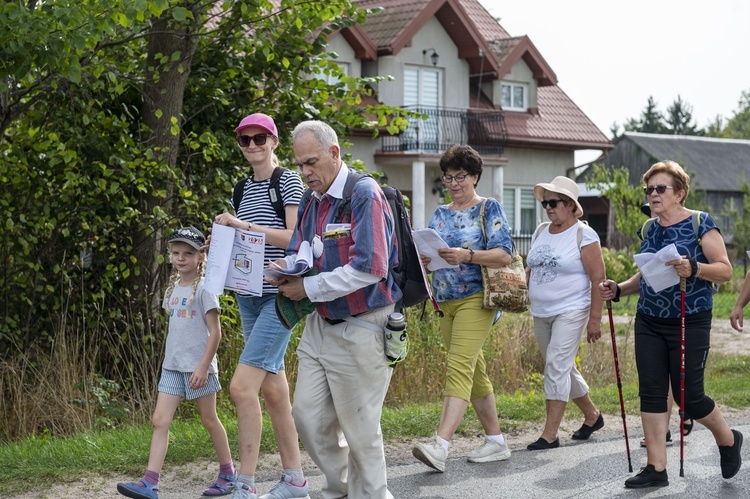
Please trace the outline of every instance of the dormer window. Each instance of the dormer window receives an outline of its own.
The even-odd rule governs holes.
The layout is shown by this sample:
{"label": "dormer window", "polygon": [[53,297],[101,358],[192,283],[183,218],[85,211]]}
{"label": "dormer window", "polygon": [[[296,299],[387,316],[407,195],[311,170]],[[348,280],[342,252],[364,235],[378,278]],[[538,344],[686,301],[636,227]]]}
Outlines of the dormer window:
{"label": "dormer window", "polygon": [[503,82],[501,84],[501,105],[504,110],[517,111],[528,111],[528,85],[526,84]]}

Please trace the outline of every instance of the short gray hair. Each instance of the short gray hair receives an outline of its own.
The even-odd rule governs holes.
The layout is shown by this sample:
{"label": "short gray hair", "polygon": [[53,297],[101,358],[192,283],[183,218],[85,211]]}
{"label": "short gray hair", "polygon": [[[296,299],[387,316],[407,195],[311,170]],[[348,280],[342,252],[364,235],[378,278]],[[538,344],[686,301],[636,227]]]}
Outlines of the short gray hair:
{"label": "short gray hair", "polygon": [[339,146],[338,138],[336,132],[325,122],[317,120],[310,120],[299,123],[292,132],[292,142],[296,141],[301,134],[308,132],[313,134],[316,139],[323,147],[327,148],[333,145]]}

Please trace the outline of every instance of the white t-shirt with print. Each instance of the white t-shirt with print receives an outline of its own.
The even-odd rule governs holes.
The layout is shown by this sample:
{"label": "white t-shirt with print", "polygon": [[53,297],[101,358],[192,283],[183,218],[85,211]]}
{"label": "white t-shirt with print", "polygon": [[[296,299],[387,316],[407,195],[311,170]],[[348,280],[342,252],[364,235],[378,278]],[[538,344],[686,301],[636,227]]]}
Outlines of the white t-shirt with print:
{"label": "white t-shirt with print", "polygon": [[579,222],[561,233],[551,235],[548,224],[536,237],[532,236],[531,248],[527,256],[527,265],[531,270],[529,286],[530,312],[532,316],[543,318],[552,317],[571,310],[580,310],[590,307],[591,297],[591,283],[583,265],[578,244],[578,227],[581,226],[581,248],[600,241],[596,232],[587,225]]}
{"label": "white t-shirt with print", "polygon": [[[207,326],[206,313],[213,309],[220,310],[219,297],[203,288],[203,280],[198,284],[192,304],[188,304],[189,298],[193,291],[192,286],[180,286],[178,282],[174,287],[170,296],[165,296],[162,304],[168,315],[168,334],[166,342],[165,357],[162,366],[166,369],[182,372],[192,373],[197,368],[205,353],[210,333]],[[216,356],[214,355],[208,373],[218,373]]]}

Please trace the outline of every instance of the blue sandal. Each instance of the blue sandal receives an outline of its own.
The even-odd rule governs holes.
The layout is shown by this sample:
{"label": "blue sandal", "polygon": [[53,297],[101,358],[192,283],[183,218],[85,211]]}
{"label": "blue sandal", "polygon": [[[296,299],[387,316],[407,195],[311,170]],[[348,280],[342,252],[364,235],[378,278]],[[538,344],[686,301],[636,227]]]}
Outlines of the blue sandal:
{"label": "blue sandal", "polygon": [[158,499],[159,495],[158,493],[159,489],[158,485],[154,485],[147,481],[142,479],[137,482],[123,482],[117,484],[117,489],[120,494],[135,499]]}
{"label": "blue sandal", "polygon": [[228,475],[219,473],[218,478],[226,481],[228,483],[220,484],[216,481],[203,491],[203,496],[217,497],[218,496],[224,496],[232,493],[235,490],[237,475]]}

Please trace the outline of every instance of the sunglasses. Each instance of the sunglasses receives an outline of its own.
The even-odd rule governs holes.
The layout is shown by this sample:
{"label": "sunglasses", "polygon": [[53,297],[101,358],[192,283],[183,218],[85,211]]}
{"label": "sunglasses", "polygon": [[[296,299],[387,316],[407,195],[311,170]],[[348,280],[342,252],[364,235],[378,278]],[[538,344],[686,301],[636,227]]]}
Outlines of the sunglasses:
{"label": "sunglasses", "polygon": [[540,202],[545,210],[549,205],[552,209],[556,209],[558,203],[562,203],[564,206],[566,203],[566,201],[561,199],[551,199],[549,200],[544,200]]}
{"label": "sunglasses", "polygon": [[241,135],[237,136],[237,140],[240,147],[248,147],[252,140],[256,146],[260,146],[265,144],[269,135],[265,133],[260,133],[253,135]]}
{"label": "sunglasses", "polygon": [[659,186],[643,187],[644,192],[646,195],[650,195],[655,191],[659,194],[664,194],[666,191],[666,189],[673,189],[673,186],[661,185],[657,185]]}

